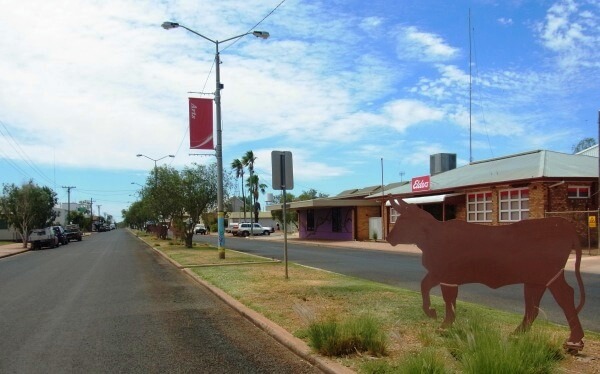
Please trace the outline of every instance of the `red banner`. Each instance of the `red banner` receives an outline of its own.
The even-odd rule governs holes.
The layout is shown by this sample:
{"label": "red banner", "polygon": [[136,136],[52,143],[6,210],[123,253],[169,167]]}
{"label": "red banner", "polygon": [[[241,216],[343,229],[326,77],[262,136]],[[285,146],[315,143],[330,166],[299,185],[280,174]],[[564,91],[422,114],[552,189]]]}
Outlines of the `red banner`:
{"label": "red banner", "polygon": [[412,192],[426,191],[430,190],[430,176],[420,176],[422,177],[418,177],[412,178],[411,182],[412,186]]}
{"label": "red banner", "polygon": [[190,131],[190,149],[214,150],[213,139],[213,99],[189,98],[189,109]]}

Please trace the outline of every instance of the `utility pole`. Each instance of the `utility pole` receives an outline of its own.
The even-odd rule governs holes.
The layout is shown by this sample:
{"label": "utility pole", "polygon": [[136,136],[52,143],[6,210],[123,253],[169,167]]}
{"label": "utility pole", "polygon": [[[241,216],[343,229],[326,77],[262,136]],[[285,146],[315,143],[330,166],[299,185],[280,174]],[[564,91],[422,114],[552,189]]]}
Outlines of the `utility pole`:
{"label": "utility pole", "polygon": [[67,211],[66,224],[69,224],[70,222],[70,197],[71,189],[77,188],[74,186],[62,186],[62,188],[67,189],[68,197],[68,206]]}
{"label": "utility pole", "polygon": [[93,198],[90,198],[90,231],[91,233],[93,230]]}

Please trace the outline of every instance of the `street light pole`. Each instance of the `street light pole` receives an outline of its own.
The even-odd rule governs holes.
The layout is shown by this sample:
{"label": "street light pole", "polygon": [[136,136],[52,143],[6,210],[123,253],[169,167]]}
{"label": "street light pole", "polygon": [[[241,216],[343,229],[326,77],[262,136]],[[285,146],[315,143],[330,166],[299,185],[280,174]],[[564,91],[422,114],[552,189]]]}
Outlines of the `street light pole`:
{"label": "street light pole", "polygon": [[220,59],[219,44],[237,39],[250,34],[263,39],[269,38],[269,33],[265,31],[253,31],[242,34],[220,41],[211,39],[185,26],[175,22],[164,22],[161,26],[167,30],[180,27],[214,44],[216,49],[215,57],[216,71],[215,73],[216,77],[215,102],[216,108],[216,148],[215,150],[217,162],[217,201],[218,223],[218,251],[220,259],[225,259],[225,254],[224,247],[225,243],[224,228],[224,208],[223,171],[222,148],[221,104],[221,96],[220,92],[223,87],[220,80]]}
{"label": "street light pole", "polygon": [[136,157],[144,157],[154,161],[155,167],[154,166],[155,176],[155,189],[157,186],[157,161],[159,161],[163,159],[168,157],[173,158],[176,156],[172,155],[167,155],[157,159],[152,158],[143,154],[137,154]]}

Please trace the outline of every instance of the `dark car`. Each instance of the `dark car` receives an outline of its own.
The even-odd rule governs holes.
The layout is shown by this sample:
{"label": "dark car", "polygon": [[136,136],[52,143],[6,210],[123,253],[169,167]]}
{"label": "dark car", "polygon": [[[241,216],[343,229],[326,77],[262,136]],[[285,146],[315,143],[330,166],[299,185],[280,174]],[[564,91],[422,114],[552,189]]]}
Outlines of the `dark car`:
{"label": "dark car", "polygon": [[62,226],[52,226],[52,228],[55,234],[58,239],[59,243],[64,245],[69,243],[66,233]]}
{"label": "dark car", "polygon": [[67,238],[68,241],[74,240],[81,241],[83,236],[78,224],[72,224],[70,225],[66,225],[65,227],[65,231]]}

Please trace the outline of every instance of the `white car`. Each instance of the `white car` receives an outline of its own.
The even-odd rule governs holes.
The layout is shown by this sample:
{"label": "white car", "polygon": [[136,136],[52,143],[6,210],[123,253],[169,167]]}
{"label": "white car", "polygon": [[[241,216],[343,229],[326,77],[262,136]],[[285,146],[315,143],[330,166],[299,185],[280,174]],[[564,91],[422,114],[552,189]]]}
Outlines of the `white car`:
{"label": "white car", "polygon": [[194,228],[194,234],[199,234],[206,235],[208,232],[204,224],[197,224]]}
{"label": "white car", "polygon": [[250,224],[252,223],[240,223],[238,227],[237,231],[232,231],[232,235],[241,236],[246,237],[251,235],[251,231],[253,235],[270,235],[274,230],[270,227],[262,226],[257,223]]}

